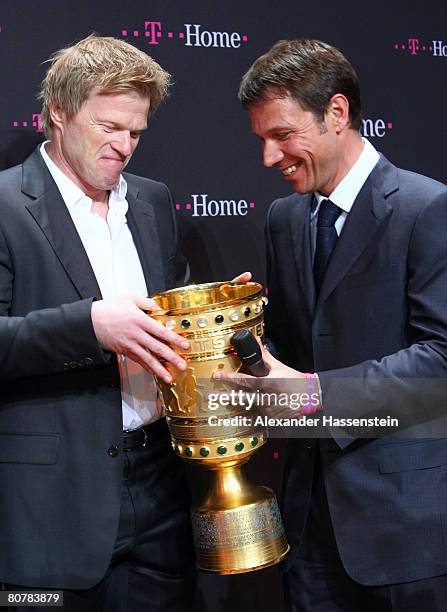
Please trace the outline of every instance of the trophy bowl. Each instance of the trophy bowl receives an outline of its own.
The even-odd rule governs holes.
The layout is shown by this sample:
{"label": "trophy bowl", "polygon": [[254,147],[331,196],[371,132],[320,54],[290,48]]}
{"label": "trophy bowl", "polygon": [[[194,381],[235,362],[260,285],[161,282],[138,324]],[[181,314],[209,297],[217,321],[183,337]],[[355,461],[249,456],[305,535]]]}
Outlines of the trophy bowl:
{"label": "trophy bowl", "polygon": [[[260,284],[252,282],[216,282],[179,288],[150,296],[161,309],[151,311],[150,315],[163,325],[188,339],[191,347],[180,354],[189,364],[184,372],[167,365],[173,377],[171,385],[156,377],[175,453],[184,460],[211,471],[210,487],[204,497],[194,505],[191,512],[198,567],[203,571],[221,574],[233,574],[251,571],[274,565],[283,559],[289,549],[275,495],[269,488],[251,484],[242,473],[241,467],[267,440],[263,426],[256,427],[253,411],[248,415],[245,405],[224,403],[222,394],[228,390],[220,381],[212,379],[212,374],[221,369],[236,371],[240,369],[241,362],[231,342],[234,332],[247,328],[256,336],[263,337],[263,312],[265,301]],[[214,397],[211,408],[210,397]]]}

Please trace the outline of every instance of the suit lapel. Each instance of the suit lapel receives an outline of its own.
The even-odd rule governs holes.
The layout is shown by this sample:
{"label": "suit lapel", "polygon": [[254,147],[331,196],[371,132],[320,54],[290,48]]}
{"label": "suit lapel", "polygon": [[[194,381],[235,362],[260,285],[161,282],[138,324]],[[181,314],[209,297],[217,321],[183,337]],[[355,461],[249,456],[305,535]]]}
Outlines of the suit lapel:
{"label": "suit lapel", "polygon": [[396,169],[386,159],[382,157],[360,191],[347,218],[344,226],[333,253],[320,290],[316,307],[325,301],[352,267],[374,237],[381,225],[391,213],[392,209],[386,201],[386,197],[398,188]]}
{"label": "suit lapel", "polygon": [[50,174],[38,150],[33,153],[23,164],[22,192],[34,199],[27,206],[28,210],[46,237],[81,298],[85,299],[90,297],[101,298],[101,293],[89,260],[71,217],[59,191]]}
{"label": "suit lapel", "polygon": [[165,275],[163,270],[162,257],[155,215],[153,207],[149,202],[140,200],[138,190],[135,186],[128,184],[128,192],[126,197],[129,205],[127,216],[128,223],[141,264],[146,283],[148,295],[165,289],[164,282]]}
{"label": "suit lapel", "polygon": [[315,289],[312,266],[312,249],[310,241],[310,219],[311,207],[313,199],[313,195],[308,195],[294,205],[291,210],[291,230],[293,249],[298,275],[298,280],[302,290],[304,299],[311,317],[314,311],[315,299]]}

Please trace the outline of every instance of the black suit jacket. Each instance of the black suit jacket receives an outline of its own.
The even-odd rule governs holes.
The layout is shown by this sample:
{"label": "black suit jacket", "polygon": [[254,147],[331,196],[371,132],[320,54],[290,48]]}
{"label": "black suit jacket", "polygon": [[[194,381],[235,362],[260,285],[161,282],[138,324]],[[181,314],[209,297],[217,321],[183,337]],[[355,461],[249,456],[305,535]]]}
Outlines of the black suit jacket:
{"label": "black suit jacket", "polygon": [[[87,256],[67,209],[37,149],[23,164],[0,173],[0,315],[0,489],[0,581],[31,586],[49,586],[61,588],[87,588],[98,582],[104,574],[112,553],[119,517],[122,482],[122,453],[107,452],[114,444],[121,452],[122,438],[122,418],[119,376],[115,356],[101,349],[96,340],[90,314],[92,300],[102,297]],[[170,193],[165,185],[126,173],[128,209],[127,218],[140,259],[149,294],[187,282],[187,266],[179,255],[175,216]]]}
{"label": "black suit jacket", "polygon": [[[377,585],[409,581],[447,573],[447,439],[447,429],[444,416],[447,402],[444,383],[447,372],[447,188],[436,181],[396,168],[382,156],[356,199],[335,248],[318,299],[314,295],[309,223],[312,197],[295,195],[273,202],[269,212],[267,228],[270,303],[266,315],[267,333],[280,358],[301,371],[318,371],[321,380],[324,414],[336,417],[399,416],[405,427],[376,439],[362,439],[362,431],[329,429],[328,436],[319,443],[329,506],[339,551],[348,574],[361,584]],[[284,501],[284,517],[291,544],[297,545],[304,527],[310,496],[315,450],[310,440],[294,439],[289,442]]]}

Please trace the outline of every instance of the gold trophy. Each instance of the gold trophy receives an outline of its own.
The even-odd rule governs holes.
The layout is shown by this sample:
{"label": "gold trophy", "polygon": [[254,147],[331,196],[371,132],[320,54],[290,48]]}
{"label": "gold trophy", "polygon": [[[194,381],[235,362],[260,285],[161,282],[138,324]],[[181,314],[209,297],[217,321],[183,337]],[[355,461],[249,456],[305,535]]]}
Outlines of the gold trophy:
{"label": "gold trophy", "polygon": [[[199,569],[218,574],[236,574],[260,569],[278,563],[289,551],[275,495],[268,487],[253,486],[243,475],[241,467],[266,440],[264,428],[254,426],[255,416],[242,405],[230,406],[223,402],[219,392],[227,391],[219,381],[212,380],[212,374],[220,369],[236,371],[241,367],[241,362],[231,344],[232,335],[238,330],[248,329],[255,335],[263,337],[263,307],[262,286],[256,283],[222,282],[183,287],[150,296],[161,309],[149,314],[167,328],[187,337],[191,347],[181,355],[189,363],[186,371],[174,370],[168,365],[175,382],[168,384],[157,378],[157,384],[163,401],[174,450],[178,456],[212,472],[211,482],[208,492],[192,509],[192,522]],[[213,391],[216,399],[211,410],[209,400]]]}

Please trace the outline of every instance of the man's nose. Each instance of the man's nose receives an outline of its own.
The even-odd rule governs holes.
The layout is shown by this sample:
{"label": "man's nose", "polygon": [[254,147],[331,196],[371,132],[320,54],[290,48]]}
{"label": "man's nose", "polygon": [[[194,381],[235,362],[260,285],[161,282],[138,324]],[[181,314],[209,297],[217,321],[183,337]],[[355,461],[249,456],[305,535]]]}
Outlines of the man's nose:
{"label": "man's nose", "polygon": [[116,138],[114,140],[113,146],[122,156],[126,157],[132,154],[133,150],[131,137],[129,131],[125,131],[123,130],[116,134]]}
{"label": "man's nose", "polygon": [[263,144],[263,162],[266,167],[271,167],[281,161],[284,157],[283,153],[277,143],[270,141],[265,141]]}

